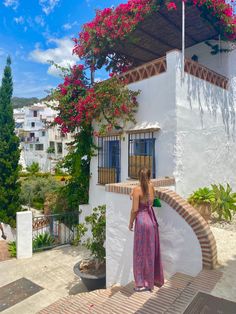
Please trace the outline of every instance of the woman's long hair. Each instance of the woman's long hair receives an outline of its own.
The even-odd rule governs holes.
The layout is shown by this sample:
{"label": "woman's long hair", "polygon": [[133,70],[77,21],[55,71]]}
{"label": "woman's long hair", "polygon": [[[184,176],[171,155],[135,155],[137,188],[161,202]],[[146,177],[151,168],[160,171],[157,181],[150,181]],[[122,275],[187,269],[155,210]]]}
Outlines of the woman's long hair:
{"label": "woman's long hair", "polygon": [[148,197],[147,196],[149,192],[148,184],[149,184],[151,174],[149,169],[145,168],[141,168],[139,172],[139,179],[142,191],[144,197]]}

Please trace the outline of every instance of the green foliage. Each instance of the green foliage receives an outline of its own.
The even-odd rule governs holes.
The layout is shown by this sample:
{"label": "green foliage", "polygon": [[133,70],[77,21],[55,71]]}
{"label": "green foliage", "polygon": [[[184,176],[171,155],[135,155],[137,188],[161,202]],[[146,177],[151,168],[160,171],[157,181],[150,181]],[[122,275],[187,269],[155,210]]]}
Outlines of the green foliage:
{"label": "green foliage", "polygon": [[33,251],[42,251],[44,249],[49,248],[53,245],[55,241],[54,239],[49,233],[45,232],[45,233],[37,235],[33,240]]}
{"label": "green foliage", "polygon": [[236,212],[236,193],[233,193],[231,188],[229,184],[225,187],[221,184],[217,185],[212,183],[211,188],[206,187],[197,189],[188,199],[188,202],[194,206],[199,205],[209,204],[211,212],[217,214],[219,220],[225,219],[226,220],[232,220],[232,214]]}
{"label": "green foliage", "polygon": [[226,220],[231,220],[232,218],[232,213],[236,213],[236,193],[233,193],[231,188],[229,184],[227,184],[226,188],[220,184],[218,186],[214,184],[211,186],[215,196],[214,202],[212,204],[212,212],[214,212],[218,215],[218,219],[221,221],[222,217]]}
{"label": "green foliage", "polygon": [[16,247],[16,243],[14,240],[13,242],[9,242],[8,245],[8,250],[10,254],[11,257],[16,257],[17,251]]}
{"label": "green foliage", "polygon": [[[47,172],[41,173],[43,172],[39,172],[34,174],[35,177],[46,178],[51,177],[52,175],[51,173]],[[28,172],[20,172],[19,174],[20,178],[27,178],[31,176],[32,176],[32,174]]]}
{"label": "green foliage", "polygon": [[213,202],[214,202],[215,197],[214,193],[210,188],[206,187],[202,188],[200,188],[193,193],[192,193],[188,199],[188,202],[192,205],[210,204]]}
{"label": "green foliage", "polygon": [[22,181],[21,185],[21,189],[20,200],[22,205],[29,205],[38,209],[42,209],[44,205],[44,204],[47,194],[52,193],[57,193],[57,192],[61,186],[61,183],[55,180],[55,178],[51,176],[47,178],[32,176],[31,176]]}
{"label": "green foliage", "polygon": [[55,175],[58,176],[65,176],[68,174],[64,171],[63,166],[63,162],[59,161],[56,165],[54,171],[55,171]]}
{"label": "green foliage", "polygon": [[91,215],[85,217],[86,225],[90,225],[91,229],[92,237],[87,241],[86,246],[91,252],[93,256],[101,262],[105,261],[105,256],[106,254],[104,245],[106,237],[106,205],[102,205],[95,208],[93,208],[93,211]]}
{"label": "green foliage", "polygon": [[41,100],[35,97],[29,98],[14,97],[13,96],[12,101],[13,108],[21,108],[25,106],[30,106],[40,101]]}
{"label": "green foliage", "polygon": [[84,235],[85,235],[88,230],[88,229],[85,225],[84,223],[79,223],[76,227],[76,237],[73,242],[72,244],[77,246],[78,244],[82,244],[82,239]]}
{"label": "green foliage", "polygon": [[34,175],[40,171],[39,163],[35,162],[34,161],[31,165],[26,167],[26,170],[32,175]]}
{"label": "green foliage", "polygon": [[92,126],[88,126],[82,129],[75,137],[75,140],[68,154],[65,158],[63,164],[63,168],[66,169],[70,177],[67,184],[61,188],[59,192],[57,202],[54,211],[55,212],[73,211],[78,209],[79,205],[88,203],[89,195],[90,166],[90,162],[91,158],[94,154],[94,146],[92,138]]}
{"label": "green foliage", "polygon": [[13,90],[13,84],[11,70],[11,61],[8,56],[6,67],[5,67],[0,90],[0,175],[0,220],[11,225],[13,227],[15,227],[16,212],[20,210],[19,196],[20,188],[20,184],[18,180],[19,176],[19,166],[18,164],[20,155],[19,144],[19,138],[15,134],[15,125],[13,117],[13,110],[11,101]]}
{"label": "green foliage", "polygon": [[47,152],[49,154],[54,154],[55,152],[55,148],[53,147],[48,147]]}

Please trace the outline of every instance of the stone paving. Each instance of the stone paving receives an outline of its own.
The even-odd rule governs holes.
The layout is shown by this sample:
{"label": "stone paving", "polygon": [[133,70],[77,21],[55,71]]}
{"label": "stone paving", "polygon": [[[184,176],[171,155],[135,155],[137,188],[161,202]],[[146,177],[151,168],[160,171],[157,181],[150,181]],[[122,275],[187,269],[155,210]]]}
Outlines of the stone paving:
{"label": "stone paving", "polygon": [[8,251],[8,245],[6,241],[4,240],[0,240],[0,262],[10,259],[10,255]]}
{"label": "stone paving", "polygon": [[236,243],[236,232],[222,229],[218,228],[210,227],[215,237],[217,246],[218,259],[219,265],[218,269],[224,274],[220,280],[217,284],[212,292],[213,295],[230,300],[236,303]]}
{"label": "stone paving", "polygon": [[[33,258],[20,260],[13,259],[4,261],[0,263],[0,287],[4,286],[18,279],[24,277],[44,288],[43,290],[6,310],[0,313],[7,314],[33,314],[47,307],[47,306],[64,297],[86,291],[86,289],[77,277],[73,274],[73,267],[80,259],[88,257],[88,252],[83,248],[77,248],[68,246],[40,253],[34,254]],[[217,271],[222,272],[222,276],[210,294],[218,297],[222,297],[235,302],[236,300],[236,288],[235,284],[236,280],[236,233],[231,231],[211,227],[217,243],[219,265]],[[1,245],[6,247],[6,243],[0,240]]]}
{"label": "stone paving", "polygon": [[73,266],[80,260],[88,257],[88,252],[83,248],[79,248],[67,246],[39,253],[34,254],[32,258],[19,260],[15,259],[4,261],[0,263],[0,287],[4,286],[16,280],[25,277],[43,288],[41,291],[8,309],[7,309],[0,313],[7,314],[33,314],[44,308],[62,297],[86,291],[86,289],[77,276],[73,273]]}

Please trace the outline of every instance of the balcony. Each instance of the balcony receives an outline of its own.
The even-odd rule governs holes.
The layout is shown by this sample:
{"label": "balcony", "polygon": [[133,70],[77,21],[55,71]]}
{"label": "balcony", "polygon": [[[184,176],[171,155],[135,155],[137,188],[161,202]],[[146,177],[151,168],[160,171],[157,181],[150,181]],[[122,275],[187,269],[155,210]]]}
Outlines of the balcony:
{"label": "balcony", "polygon": [[[166,57],[163,57],[144,64],[124,73],[124,74],[120,75],[120,78],[125,80],[127,84],[133,83],[147,79],[153,76],[160,75],[168,70],[168,63]],[[229,79],[226,77],[210,69],[205,66],[200,64],[197,62],[187,59],[185,59],[185,72],[200,79],[208,82],[224,89],[228,89],[229,85]],[[169,55],[174,52],[170,52]]]}
{"label": "balcony", "polygon": [[24,137],[24,142],[27,143],[35,143],[39,142],[39,137],[26,137],[25,139]]}

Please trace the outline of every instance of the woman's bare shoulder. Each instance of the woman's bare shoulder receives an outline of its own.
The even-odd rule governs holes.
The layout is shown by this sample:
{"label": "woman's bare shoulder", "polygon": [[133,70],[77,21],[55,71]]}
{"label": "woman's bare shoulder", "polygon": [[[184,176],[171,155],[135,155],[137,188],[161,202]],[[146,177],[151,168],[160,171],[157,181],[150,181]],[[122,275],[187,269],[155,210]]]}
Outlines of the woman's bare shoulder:
{"label": "woman's bare shoulder", "polygon": [[137,186],[133,188],[133,194],[140,194],[141,190],[141,187],[139,186]]}

